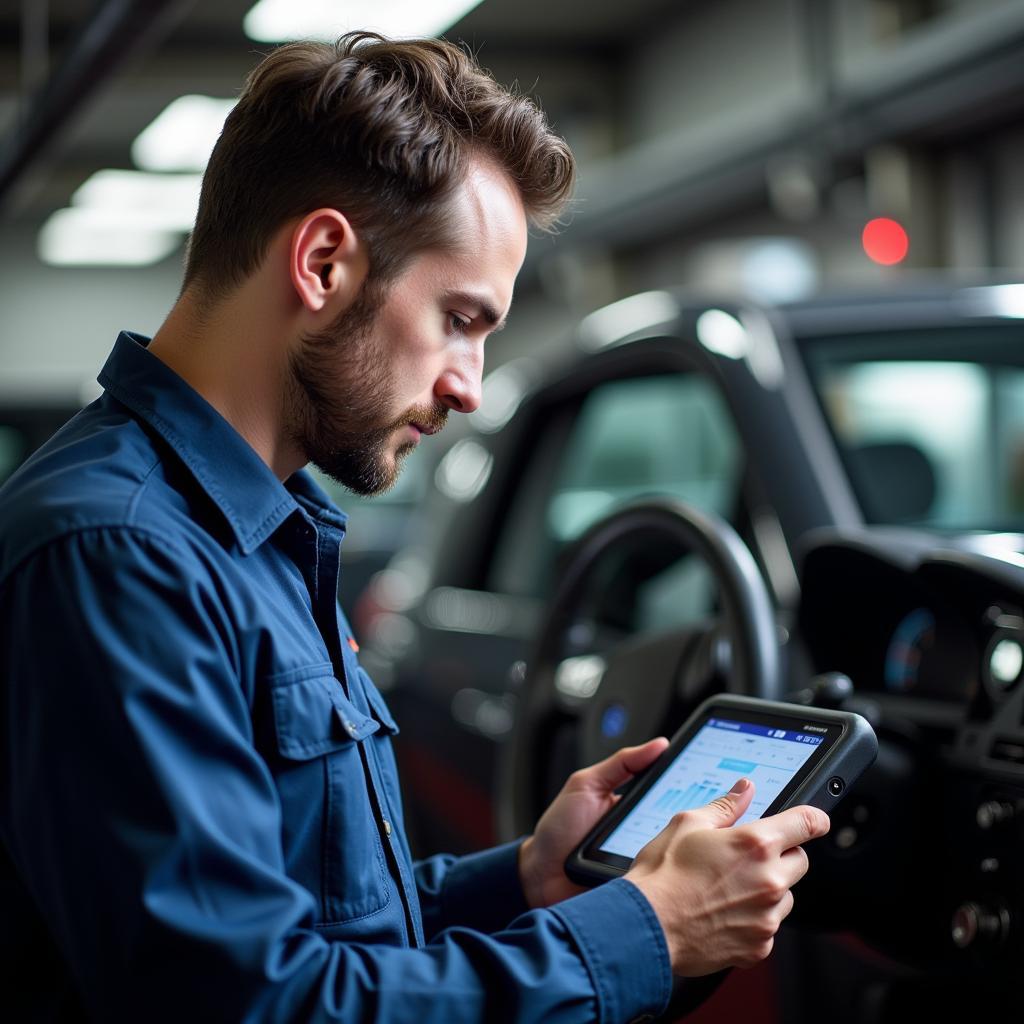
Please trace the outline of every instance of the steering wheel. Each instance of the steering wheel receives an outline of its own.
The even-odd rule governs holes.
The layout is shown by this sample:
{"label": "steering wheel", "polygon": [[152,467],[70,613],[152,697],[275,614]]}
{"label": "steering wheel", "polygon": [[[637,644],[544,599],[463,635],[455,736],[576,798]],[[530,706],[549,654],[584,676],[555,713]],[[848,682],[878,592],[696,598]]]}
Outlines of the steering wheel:
{"label": "steering wheel", "polygon": [[[599,760],[623,746],[638,743],[682,722],[686,714],[720,679],[728,692],[780,700],[779,648],[771,601],[753,556],[733,528],[717,516],[678,501],[658,499],[627,505],[593,525],[567,552],[558,587],[542,621],[519,698],[513,731],[503,750],[499,774],[499,829],[506,838],[529,832],[571,768]],[[585,623],[586,613],[623,573],[649,578],[690,552],[701,556],[716,583],[722,614],[711,623],[613,643],[611,650],[598,654],[572,651],[592,649],[602,639]],[[633,609],[621,598],[600,608],[600,622],[620,622],[615,640],[627,632]]]}

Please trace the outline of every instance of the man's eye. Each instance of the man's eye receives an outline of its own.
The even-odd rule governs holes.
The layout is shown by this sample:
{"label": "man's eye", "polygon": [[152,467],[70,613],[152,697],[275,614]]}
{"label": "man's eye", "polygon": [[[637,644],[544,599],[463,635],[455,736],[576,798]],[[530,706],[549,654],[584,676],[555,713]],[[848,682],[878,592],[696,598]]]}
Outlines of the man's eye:
{"label": "man's eye", "polygon": [[455,313],[449,313],[449,319],[450,327],[453,333],[465,333],[471,323],[471,321]]}

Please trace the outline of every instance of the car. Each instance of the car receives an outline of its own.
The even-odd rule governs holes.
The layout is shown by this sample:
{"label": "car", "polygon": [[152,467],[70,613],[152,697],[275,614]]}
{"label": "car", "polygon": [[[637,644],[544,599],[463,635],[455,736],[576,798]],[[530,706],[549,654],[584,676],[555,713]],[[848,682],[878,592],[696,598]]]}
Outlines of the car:
{"label": "car", "polygon": [[[621,745],[674,729],[700,697],[722,688],[858,710],[873,723],[881,741],[878,762],[837,809],[829,838],[812,845],[812,870],[798,888],[797,909],[769,969],[770,1015],[746,1019],[894,1020],[910,1011],[947,1019],[952,1009],[1024,1009],[1014,990],[1014,967],[1024,953],[1024,418],[1024,284],[960,286],[942,282],[897,292],[826,297],[777,307],[662,290],[634,295],[586,317],[550,365],[513,361],[487,377],[482,408],[457,432],[437,469],[418,534],[371,583],[355,610],[367,668],[385,689],[402,731],[397,740],[411,832],[420,849],[464,851],[525,832],[572,769]],[[713,555],[742,542],[770,614],[757,633],[748,607],[729,593],[737,566]],[[755,645],[771,646],[770,663],[751,670]]]}
{"label": "car", "polygon": [[315,480],[347,515],[346,539],[342,551],[342,563],[339,577],[338,598],[343,608],[352,609],[374,575],[383,570],[397,550],[405,546],[416,524],[418,510],[424,498],[430,476],[435,467],[437,452],[428,450],[409,460],[393,488],[386,493],[369,498],[351,493],[313,466],[307,468]]}

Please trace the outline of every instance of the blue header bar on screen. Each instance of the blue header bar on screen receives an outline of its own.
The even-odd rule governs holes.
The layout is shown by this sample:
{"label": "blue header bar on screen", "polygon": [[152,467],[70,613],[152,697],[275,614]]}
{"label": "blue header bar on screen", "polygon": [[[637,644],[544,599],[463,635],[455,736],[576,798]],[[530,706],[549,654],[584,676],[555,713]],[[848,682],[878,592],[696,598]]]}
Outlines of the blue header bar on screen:
{"label": "blue header bar on screen", "polygon": [[817,745],[823,741],[824,737],[812,735],[792,730],[785,730],[763,725],[717,718],[709,718],[707,726],[735,732],[745,733],[804,744]]}

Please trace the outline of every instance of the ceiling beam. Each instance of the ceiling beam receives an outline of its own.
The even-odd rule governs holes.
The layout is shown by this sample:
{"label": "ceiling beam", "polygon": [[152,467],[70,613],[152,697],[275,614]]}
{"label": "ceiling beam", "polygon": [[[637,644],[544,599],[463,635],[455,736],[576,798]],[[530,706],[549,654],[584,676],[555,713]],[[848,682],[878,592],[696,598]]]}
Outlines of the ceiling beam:
{"label": "ceiling beam", "polygon": [[11,134],[9,143],[0,154],[0,209],[9,204],[14,184],[52,148],[72,121],[124,63],[161,39],[180,22],[195,0],[104,0],[98,6],[58,66],[25,107],[18,128]]}
{"label": "ceiling beam", "polygon": [[692,128],[659,137],[583,169],[580,190],[585,199],[561,237],[562,249],[595,244],[623,248],[648,245],[764,197],[767,188],[766,169],[771,161],[794,153],[816,155],[833,162],[856,158],[875,143],[935,137],[947,126],[979,125],[987,111],[1024,107],[1024,11],[1014,6],[908,44],[830,82],[827,89],[768,120],[726,132],[714,130],[705,138]]}

